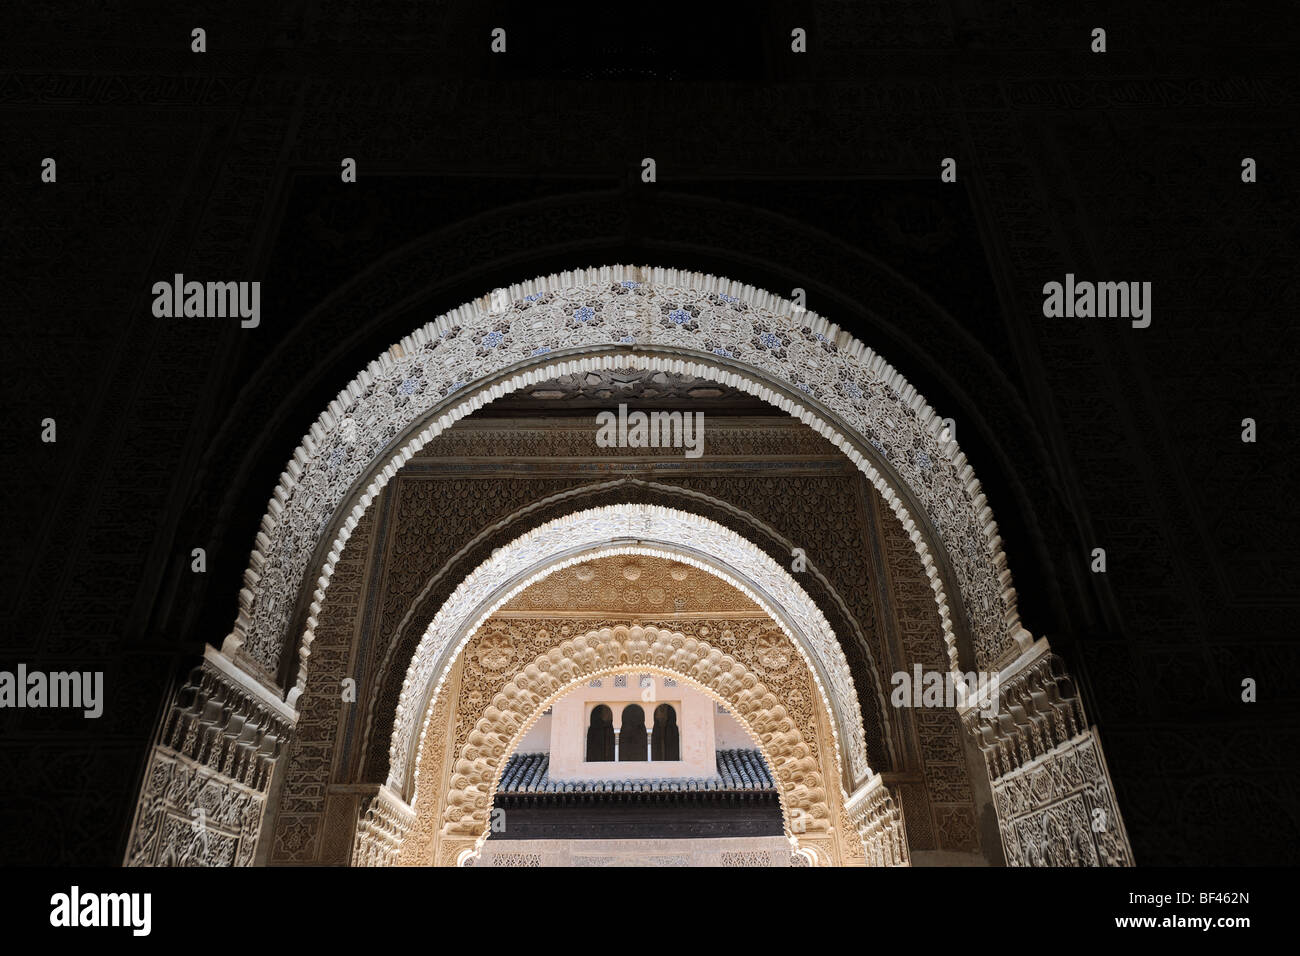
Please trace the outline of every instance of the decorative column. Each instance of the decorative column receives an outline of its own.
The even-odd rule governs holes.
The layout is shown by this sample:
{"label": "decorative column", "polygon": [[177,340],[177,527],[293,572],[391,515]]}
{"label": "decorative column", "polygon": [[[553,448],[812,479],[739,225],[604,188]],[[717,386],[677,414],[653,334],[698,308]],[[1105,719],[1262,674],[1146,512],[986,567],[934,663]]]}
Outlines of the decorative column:
{"label": "decorative column", "polygon": [[359,823],[355,838],[351,866],[395,866],[405,838],[416,821],[415,810],[387,785],[376,785],[373,792],[362,801]]}
{"label": "decorative column", "polygon": [[975,700],[960,710],[964,727],[973,735],[983,755],[992,788],[1007,864],[1013,866],[1132,866],[1134,861],[1095,726],[1089,726],[1078,691],[1061,658],[1052,653],[1046,639],[1040,639],[998,675],[996,700]]}
{"label": "decorative column", "polygon": [[130,866],[250,866],[256,854],[268,788],[296,721],[296,712],[214,648],[208,647],[203,660],[175,696],[150,757],[133,822],[125,863]]}
{"label": "decorative column", "polygon": [[910,866],[902,804],[894,788],[888,785],[882,775],[876,774],[849,798],[845,805],[845,811],[861,837],[868,866]]}

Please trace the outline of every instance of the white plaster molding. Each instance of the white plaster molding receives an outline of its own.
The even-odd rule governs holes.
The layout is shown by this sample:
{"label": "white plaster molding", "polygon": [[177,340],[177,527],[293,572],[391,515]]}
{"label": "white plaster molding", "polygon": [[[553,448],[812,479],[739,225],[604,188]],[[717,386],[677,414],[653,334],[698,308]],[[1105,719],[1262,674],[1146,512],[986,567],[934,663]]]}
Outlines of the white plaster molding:
{"label": "white plaster molding", "polygon": [[252,695],[261,703],[286,720],[290,726],[295,725],[299,714],[290,704],[281,699],[278,693],[259,682],[245,670],[241,668],[222,652],[210,646],[205,646],[204,659],[238,686]]}

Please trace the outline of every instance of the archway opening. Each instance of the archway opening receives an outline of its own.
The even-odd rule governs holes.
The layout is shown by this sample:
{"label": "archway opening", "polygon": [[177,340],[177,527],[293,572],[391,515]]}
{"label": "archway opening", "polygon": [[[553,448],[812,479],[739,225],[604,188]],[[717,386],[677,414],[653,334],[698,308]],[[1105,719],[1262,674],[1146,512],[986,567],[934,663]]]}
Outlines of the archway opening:
{"label": "archway opening", "polygon": [[466,578],[432,619],[407,670],[391,741],[388,786],[412,799],[419,793],[420,737],[418,730],[448,676],[451,664],[478,630],[502,606],[528,588],[562,570],[604,556],[638,556],[661,559],[705,572],[744,596],[785,635],[808,668],[821,703],[834,720],[829,743],[837,769],[834,777],[852,790],[871,775],[859,702],[842,648],[819,608],[793,576],[749,541],[717,523],[677,509],[640,505],[615,505],[578,512],[544,524],[503,547]]}
{"label": "archway opening", "polygon": [[[853,794],[846,803],[862,839],[877,839],[876,860],[905,860],[901,808],[940,791],[949,797],[920,818],[936,848],[953,840],[971,845],[973,796],[950,784],[964,759],[956,721],[964,715],[898,718],[897,750],[890,753],[910,773],[887,785],[870,773],[860,708],[888,672],[874,667],[874,659],[897,666],[905,659],[938,672],[962,655],[1001,669],[1025,685],[1020,707],[1028,713],[1053,695],[1040,692],[1046,642],[1028,648],[992,518],[962,457],[932,410],[878,356],[823,321],[755,291],[662,270],[593,270],[510,290],[501,302],[479,303],[441,319],[396,346],[339,398],[295,455],[260,534],[241,598],[241,616],[205,679],[215,679],[223,695],[234,685],[299,723],[294,744],[307,748],[332,717],[324,705],[308,728],[298,707],[318,664],[337,667],[340,657],[321,653],[310,667],[313,644],[329,588],[356,586],[356,573],[336,574],[353,532],[415,455],[454,424],[496,399],[547,378],[625,369],[679,374],[731,385],[793,415],[844,454],[889,511],[919,566],[927,606],[862,655],[867,676],[855,684],[836,636],[817,605],[785,568],[729,530],[729,519],[700,524],[700,516],[674,508],[610,505],[536,524],[487,561],[476,536],[509,528],[504,510],[469,530],[477,546],[420,571],[425,582],[447,573],[438,608],[415,653],[410,652],[428,616],[412,628],[395,668],[410,662],[397,704],[382,688],[368,690],[367,717],[354,722],[363,752],[372,740],[391,760],[374,777],[342,777],[344,787],[362,779],[371,795],[327,794],[336,821],[351,800],[361,801],[366,834],[376,836],[375,858],[391,859],[422,795],[423,731],[447,699],[441,693],[462,651],[503,603],[541,579],[585,560],[626,554],[664,558],[707,570],[761,605],[812,677],[811,697],[828,721],[821,739],[835,767],[817,766],[818,786],[828,796]],[[539,692],[520,684],[506,685],[443,757],[454,760],[455,786],[442,792],[449,815],[422,818],[459,825],[489,808],[503,749],[513,739],[513,726],[528,720]],[[1040,737],[1016,740],[1022,725],[1035,735],[1044,722],[992,717],[979,738],[989,745],[985,754],[1018,754],[1029,760],[1044,747]],[[285,816],[284,854],[320,855],[312,842],[319,819]],[[1050,723],[1055,743],[1091,747],[1081,710],[1070,721]],[[267,702],[265,688],[276,679],[277,660],[285,666],[296,650],[301,667],[279,666],[279,676],[298,675],[287,700]],[[989,780],[1007,792],[1017,786],[1016,765],[988,763]],[[866,586],[891,577],[900,565],[887,566],[894,556],[880,553]],[[636,727],[636,712],[610,711],[609,733]],[[316,778],[357,767],[322,767],[322,754],[309,756]],[[957,633],[965,625],[976,646],[961,653]],[[608,340],[615,319],[637,328]],[[936,616],[941,644],[935,655],[929,632]],[[653,762],[654,728],[649,728],[644,762]],[[454,510],[435,498],[428,512]],[[315,695],[338,697],[335,687],[315,689]],[[876,611],[894,600],[883,588]],[[370,735],[377,708],[387,715]],[[576,667],[564,648],[557,663]],[[865,622],[872,608],[852,609]],[[410,591],[395,599],[410,609]],[[626,751],[641,763],[641,745]]]}
{"label": "archway opening", "polygon": [[[709,862],[742,854],[770,864],[789,865],[790,847],[776,781],[758,741],[728,707],[691,681],[634,668],[613,671],[575,685],[548,706],[507,756],[494,796],[488,836],[474,865],[510,865],[537,857],[556,865],[575,862],[641,865],[671,860],[675,865]],[[594,754],[584,748],[584,726],[605,727],[613,714],[621,717],[611,754]]]}
{"label": "archway opening", "polygon": [[[693,839],[691,859],[715,859],[722,846],[707,840],[764,838],[763,855],[786,839],[776,865],[790,865],[789,850],[811,839],[825,858],[847,863],[864,859],[860,843],[845,845],[845,821],[838,819],[847,798],[839,782],[835,717],[800,646],[750,593],[697,562],[648,549],[619,548],[564,562],[510,595],[455,651],[424,712],[414,784],[417,845],[402,856],[410,862],[452,863],[466,846],[511,838],[508,811],[524,809],[513,839],[545,839]],[[532,853],[576,852],[558,845],[528,847]],[[625,859],[630,848],[613,844],[603,849]],[[678,804],[689,815],[676,820],[669,811]],[[635,811],[620,821],[619,809]]]}

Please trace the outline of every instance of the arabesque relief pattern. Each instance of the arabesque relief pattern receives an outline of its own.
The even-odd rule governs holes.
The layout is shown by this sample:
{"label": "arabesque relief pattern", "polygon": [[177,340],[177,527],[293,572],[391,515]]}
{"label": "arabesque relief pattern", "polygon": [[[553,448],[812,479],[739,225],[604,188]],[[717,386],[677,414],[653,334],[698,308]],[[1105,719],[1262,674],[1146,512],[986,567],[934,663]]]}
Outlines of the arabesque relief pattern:
{"label": "arabesque relief pattern", "polygon": [[[343,701],[343,680],[359,677],[354,661],[356,636],[362,614],[366,583],[365,574],[374,531],[373,512],[359,524],[352,546],[342,555],[336,569],[327,607],[320,628],[321,639],[313,647],[313,678],[297,701],[298,717],[295,736],[288,749],[284,781],[273,821],[272,863],[345,862],[326,853],[324,830],[329,786],[335,782],[335,760],[338,754],[341,722],[346,716],[346,710],[360,705]],[[359,681],[356,698],[363,698],[365,685]],[[349,831],[345,847],[353,837]],[[350,826],[353,814],[346,818]]]}
{"label": "arabesque relief pattern", "polygon": [[570,567],[554,573],[502,605],[496,616],[519,615],[535,616],[549,611],[572,617],[586,613],[647,615],[683,612],[708,615],[761,616],[761,609],[744,595],[707,572],[685,564],[649,559],[631,558],[625,561],[595,561]]}
{"label": "arabesque relief pattern", "polygon": [[857,829],[866,850],[866,861],[869,866],[886,867],[910,865],[906,827],[904,821],[902,805],[895,790],[878,776],[850,798],[847,807],[848,815]]}
{"label": "arabesque relief pattern", "polygon": [[352,866],[388,866],[397,864],[405,840],[415,820],[415,815],[411,808],[386,786],[381,786],[365,801],[353,846]]}
{"label": "arabesque relief pattern", "polygon": [[[912,708],[909,713],[914,723],[924,783],[899,783],[896,796],[906,808],[908,845],[913,849],[938,849],[968,853],[979,849],[975,798],[970,783],[960,718],[952,708]],[[896,628],[903,652],[902,669],[910,673],[918,663],[926,672],[946,670],[946,652],[938,617],[914,549],[893,516],[880,510],[878,503],[870,499],[863,505],[874,512],[873,526],[877,531],[885,567],[889,626]]]}
{"label": "arabesque relief pattern", "polygon": [[1092,731],[1080,735],[994,782],[994,791],[1008,864],[1018,866],[1130,866],[1135,865],[1124,825],[1117,808],[1098,741]]}
{"label": "arabesque relief pattern", "polygon": [[981,747],[992,784],[1007,863],[1014,866],[1131,866],[1135,862],[1095,729],[1088,726],[1078,691],[1059,657],[1042,641],[1002,675],[997,714],[987,716],[972,706],[962,719]]}
{"label": "arabesque relief pattern", "polygon": [[284,745],[292,730],[290,721],[214,665],[211,659],[205,659],[180,689],[164,722],[160,742],[153,748],[137,808],[126,857],[128,866],[245,866],[254,862],[267,790]]}

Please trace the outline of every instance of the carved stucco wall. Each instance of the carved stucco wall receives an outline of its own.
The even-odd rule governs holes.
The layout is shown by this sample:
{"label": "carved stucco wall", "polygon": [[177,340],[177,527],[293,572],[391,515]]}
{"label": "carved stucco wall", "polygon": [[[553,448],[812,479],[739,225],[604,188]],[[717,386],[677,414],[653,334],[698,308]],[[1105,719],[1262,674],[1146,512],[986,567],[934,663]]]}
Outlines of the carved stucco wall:
{"label": "carved stucco wall", "polygon": [[249,684],[238,669],[211,648],[202,663],[177,692],[152,750],[138,801],[125,860],[127,866],[244,866],[253,863],[257,855],[267,794],[292,728],[292,714],[264,689]]}
{"label": "carved stucco wall", "polygon": [[[1006,658],[1030,643],[1020,624],[1001,541],[978,482],[937,415],[898,373],[866,347],[822,318],[754,288],[701,274],[618,266],[541,278],[465,306],[428,324],[378,358],[334,400],[297,449],[263,521],[241,593],[240,612],[223,649],[266,676],[276,676],[295,618],[295,606],[304,582],[320,570],[304,619],[297,688],[305,687],[307,658],[333,567],[358,521],[396,470],[437,433],[491,399],[531,381],[588,368],[625,366],[677,370],[740,387],[794,414],[839,445],[880,491],[911,537],[930,579],[954,666],[959,654],[950,613],[948,588],[927,537],[932,529],[952,571],[977,659],[986,664]],[[354,485],[365,489],[354,502],[347,497]],[[423,421],[423,427],[403,441],[406,431]],[[555,361],[568,352],[586,357]]]}
{"label": "carved stucco wall", "polygon": [[1008,863],[1015,866],[1130,866],[1135,864],[1125,828],[1114,799],[1113,789],[1097,737],[1091,730],[1073,738],[995,782],[994,787]]}
{"label": "carved stucco wall", "polygon": [[337,769],[340,755],[346,751],[347,717],[355,704],[343,700],[343,680],[358,680],[358,696],[364,695],[364,674],[356,666],[360,636],[370,606],[365,603],[375,592],[377,582],[367,574],[373,563],[373,552],[379,540],[374,511],[359,523],[353,542],[337,562],[328,605],[319,629],[321,639],[315,647],[313,678],[298,701],[298,720],[286,760],[285,775],[274,817],[271,862],[283,864],[324,861],[343,862],[350,851],[357,807],[355,794],[330,792],[331,785],[348,779]]}
{"label": "carved stucco wall", "polygon": [[[913,850],[979,851],[978,807],[970,781],[961,721],[954,708],[907,708],[897,716],[909,724],[907,762],[921,772],[917,780],[897,784],[897,796],[906,815],[908,847]],[[918,664],[926,671],[943,671],[946,655],[939,620],[914,549],[891,514],[881,513],[877,501],[866,506],[873,509],[870,540],[865,545],[879,564],[876,581],[887,638],[900,644],[901,669],[909,673]]]}
{"label": "carved stucco wall", "polygon": [[787,637],[766,617],[726,622],[672,621],[669,627],[612,625],[583,630],[592,622],[539,618],[490,621],[458,656],[423,726],[421,778],[432,782],[420,787],[414,808],[415,822],[397,861],[409,865],[452,865],[467,847],[482,844],[500,770],[522,735],[556,697],[593,677],[634,667],[692,683],[726,705],[759,742],[778,782],[789,833],[791,813],[805,822],[797,837],[838,865],[862,864],[864,857],[860,838],[843,813],[844,796],[835,781],[835,767],[824,741],[830,726],[805,663]]}
{"label": "carved stucco wall", "polygon": [[910,865],[909,838],[903,808],[896,789],[888,785],[883,777],[877,776],[852,796],[847,804],[846,815],[859,835],[864,848],[866,864],[875,867],[893,867]]}
{"label": "carved stucco wall", "polygon": [[717,618],[727,615],[751,618],[761,616],[761,609],[741,592],[730,587],[710,573],[678,562],[630,557],[624,560],[608,559],[588,562],[555,571],[502,605],[493,618],[545,616],[546,611],[575,619],[584,615],[630,614],[643,617],[656,614],[691,612]]}
{"label": "carved stucco wall", "polygon": [[1133,866],[1134,859],[1126,828],[1120,813],[1096,728],[1089,725],[1076,685],[1059,657],[1052,653],[1045,639],[1040,641],[1001,673],[997,713],[983,713],[974,705],[962,715],[964,725],[980,744],[993,791],[1008,866]]}

